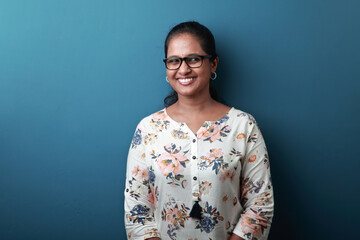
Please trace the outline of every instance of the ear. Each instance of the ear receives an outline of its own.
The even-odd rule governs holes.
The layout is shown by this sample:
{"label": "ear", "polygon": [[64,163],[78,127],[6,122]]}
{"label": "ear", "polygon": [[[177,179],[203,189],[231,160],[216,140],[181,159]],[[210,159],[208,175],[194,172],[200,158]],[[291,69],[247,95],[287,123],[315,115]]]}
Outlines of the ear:
{"label": "ear", "polygon": [[211,63],[211,73],[215,72],[217,68],[219,60],[219,57],[216,57]]}

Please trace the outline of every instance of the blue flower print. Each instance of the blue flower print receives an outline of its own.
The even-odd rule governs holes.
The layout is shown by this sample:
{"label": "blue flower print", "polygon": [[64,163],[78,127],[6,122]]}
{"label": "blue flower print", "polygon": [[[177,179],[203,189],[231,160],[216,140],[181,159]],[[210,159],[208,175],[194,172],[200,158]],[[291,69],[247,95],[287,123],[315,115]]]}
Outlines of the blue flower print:
{"label": "blue flower print", "polygon": [[139,204],[135,206],[132,210],[132,212],[137,213],[139,215],[146,215],[148,213],[149,209],[145,206]]}
{"label": "blue flower print", "polygon": [[140,204],[136,204],[130,212],[131,213],[126,215],[127,218],[134,223],[140,223],[144,225],[145,223],[151,220],[151,218],[149,215],[150,208]]}
{"label": "blue flower print", "polygon": [[219,211],[217,211],[217,208],[213,208],[207,201],[203,210],[202,219],[200,220],[195,228],[200,230],[202,232],[210,233],[215,227],[216,223],[217,225],[219,221],[223,221],[224,218],[221,216],[220,215]]}
{"label": "blue flower print", "polygon": [[148,172],[149,183],[150,182],[152,185],[155,181],[155,175],[154,171],[152,167],[151,166]]}
{"label": "blue flower print", "polygon": [[207,233],[209,233],[213,230],[215,226],[215,222],[213,222],[211,218],[207,216],[203,217],[200,221],[201,229]]}
{"label": "blue flower print", "polygon": [[215,122],[217,123],[214,124],[218,124],[218,125],[223,123],[226,122],[229,118],[228,114],[227,114],[219,120]]}
{"label": "blue flower print", "polygon": [[141,130],[139,129],[137,129],[133,137],[132,142],[132,148],[136,148],[135,147],[141,144],[142,139],[141,134]]}

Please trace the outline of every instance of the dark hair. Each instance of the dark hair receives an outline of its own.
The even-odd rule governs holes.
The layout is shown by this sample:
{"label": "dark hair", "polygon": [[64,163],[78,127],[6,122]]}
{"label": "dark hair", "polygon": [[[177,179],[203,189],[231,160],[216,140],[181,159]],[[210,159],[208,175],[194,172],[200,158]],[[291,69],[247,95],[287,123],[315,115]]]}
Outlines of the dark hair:
{"label": "dark hair", "polygon": [[[164,49],[165,53],[165,57],[167,57],[167,52],[169,43],[173,37],[179,34],[188,33],[196,36],[199,40],[200,45],[204,51],[213,57],[209,61],[213,61],[217,56],[214,36],[208,28],[195,21],[190,21],[188,22],[184,22],[177,25],[172,28],[168,34],[165,40],[165,44]],[[175,103],[178,99],[177,93],[173,90],[164,100],[165,108]],[[221,100],[215,88],[214,84],[210,80],[210,94],[213,99],[217,101]]]}

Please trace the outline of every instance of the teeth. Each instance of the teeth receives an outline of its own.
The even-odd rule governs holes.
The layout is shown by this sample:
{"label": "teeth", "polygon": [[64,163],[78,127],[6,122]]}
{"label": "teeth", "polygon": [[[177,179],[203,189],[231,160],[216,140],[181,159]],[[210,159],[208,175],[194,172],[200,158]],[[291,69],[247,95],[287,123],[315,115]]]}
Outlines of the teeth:
{"label": "teeth", "polygon": [[189,82],[193,80],[193,78],[187,78],[185,79],[178,79],[178,81],[182,82],[180,83],[185,83]]}

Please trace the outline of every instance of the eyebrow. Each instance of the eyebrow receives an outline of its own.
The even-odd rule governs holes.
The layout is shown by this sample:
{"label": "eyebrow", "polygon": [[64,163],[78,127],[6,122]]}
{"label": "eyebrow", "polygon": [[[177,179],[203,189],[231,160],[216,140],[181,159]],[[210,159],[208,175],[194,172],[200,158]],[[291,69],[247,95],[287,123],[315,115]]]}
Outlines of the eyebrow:
{"label": "eyebrow", "polygon": [[[193,55],[199,56],[203,54],[195,53],[191,53],[185,56],[186,57],[195,56]],[[168,58],[182,58],[182,57],[175,55],[171,56],[166,57]]]}

